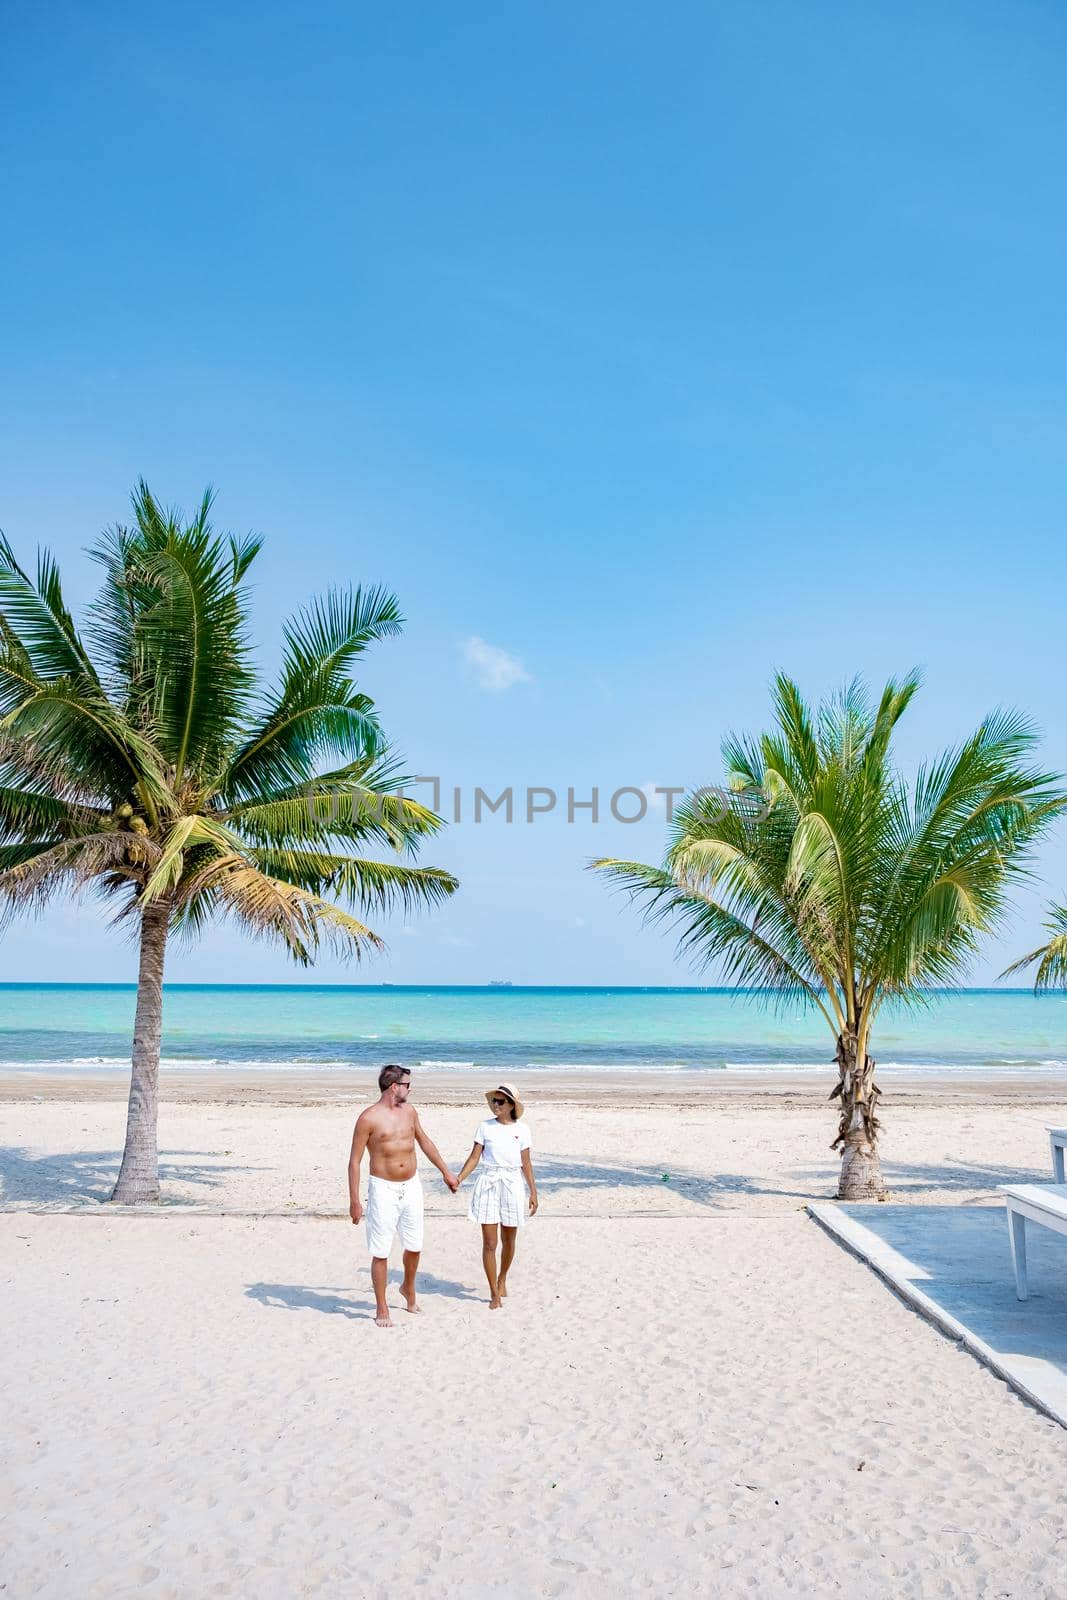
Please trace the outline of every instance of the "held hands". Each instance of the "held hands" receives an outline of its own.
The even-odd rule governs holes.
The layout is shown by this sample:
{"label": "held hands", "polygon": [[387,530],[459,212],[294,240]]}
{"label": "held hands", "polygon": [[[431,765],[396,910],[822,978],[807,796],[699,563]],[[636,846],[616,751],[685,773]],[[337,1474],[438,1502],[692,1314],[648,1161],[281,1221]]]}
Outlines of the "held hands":
{"label": "held hands", "polygon": [[445,1183],[451,1193],[455,1194],[460,1186],[459,1179],[449,1171],[445,1171],[442,1175]]}

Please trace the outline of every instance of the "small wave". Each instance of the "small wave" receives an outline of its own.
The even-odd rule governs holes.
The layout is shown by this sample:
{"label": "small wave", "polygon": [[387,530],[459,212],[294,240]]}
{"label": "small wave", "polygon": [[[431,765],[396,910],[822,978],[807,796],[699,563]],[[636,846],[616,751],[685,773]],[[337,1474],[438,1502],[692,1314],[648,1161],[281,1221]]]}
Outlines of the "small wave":
{"label": "small wave", "polygon": [[338,1070],[362,1070],[359,1063],[343,1060],[321,1060],[305,1058],[280,1059],[229,1059],[225,1058],[205,1059],[172,1058],[161,1062],[161,1068],[168,1071],[198,1071],[203,1070],[312,1072]]}
{"label": "small wave", "polygon": [[[161,1060],[161,1070],[168,1072],[192,1071],[221,1072],[258,1071],[307,1072],[339,1070],[366,1070],[357,1062],[342,1060],[284,1059],[168,1058]],[[123,1071],[129,1073],[131,1058],[127,1057],[92,1057],[28,1060],[0,1060],[0,1072],[44,1073],[77,1070],[82,1073]]]}
{"label": "small wave", "polygon": [[[1037,1061],[1014,1060],[1010,1061],[987,1060],[968,1062],[927,1061],[921,1062],[878,1061],[875,1074],[894,1073],[916,1073],[967,1074],[999,1073],[1012,1074],[1061,1071],[1067,1068],[1067,1062],[1054,1059]],[[823,1061],[761,1062],[731,1062],[726,1064],[727,1072],[776,1073],[804,1073],[832,1072],[836,1070],[832,1060]]]}
{"label": "small wave", "polygon": [[45,1073],[53,1071],[68,1071],[76,1069],[83,1072],[96,1071],[130,1070],[130,1056],[108,1057],[25,1059],[0,1060],[0,1072],[30,1072]]}
{"label": "small wave", "polygon": [[722,1062],[693,1063],[685,1061],[631,1060],[615,1060],[595,1062],[557,1062],[553,1061],[529,1062],[508,1070],[531,1071],[564,1072],[568,1071],[596,1073],[610,1072],[617,1073],[632,1071],[647,1072],[715,1071],[722,1070]]}
{"label": "small wave", "polygon": [[[507,1073],[610,1074],[714,1074],[720,1072],[766,1076],[806,1074],[832,1077],[836,1069],[831,1059],[746,1061],[629,1059],[618,1057],[594,1061],[506,1060],[490,1050],[483,1059],[422,1058],[417,1065],[422,1071],[474,1071]],[[160,1062],[163,1073],[276,1073],[305,1074],[342,1072],[372,1075],[378,1066],[363,1060],[293,1056],[279,1058],[215,1056],[198,1058],[166,1057]],[[1067,1059],[1055,1057],[1030,1060],[1016,1058],[973,1061],[878,1061],[878,1076],[969,1075],[979,1077],[996,1074],[1008,1077],[1062,1074],[1067,1071]],[[75,1072],[81,1074],[130,1072],[130,1056],[84,1056],[56,1059],[0,1060],[0,1072],[36,1074]]]}

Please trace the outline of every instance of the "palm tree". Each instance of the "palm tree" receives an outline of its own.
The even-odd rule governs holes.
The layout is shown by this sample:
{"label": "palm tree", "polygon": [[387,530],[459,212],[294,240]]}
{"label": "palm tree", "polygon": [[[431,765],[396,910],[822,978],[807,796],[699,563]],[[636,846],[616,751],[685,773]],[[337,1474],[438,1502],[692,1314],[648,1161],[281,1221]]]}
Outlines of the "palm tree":
{"label": "palm tree", "polygon": [[1038,964],[1034,979],[1034,989],[1038,992],[1054,988],[1067,988],[1067,906],[1052,905],[1049,909],[1049,916],[1044,925],[1050,936],[1048,942],[1012,964],[1001,976],[1006,977]]}
{"label": "palm tree", "polygon": [[915,674],[886,687],[876,708],[857,682],[812,713],[789,678],[777,676],[774,694],[776,727],[756,739],[732,737],[725,741],[726,791],[697,791],[677,813],[663,867],[608,858],[592,863],[645,904],[646,916],[672,918],[681,929],[681,949],[702,964],[720,963],[727,977],[779,1001],[809,1003],[823,1015],[835,1039],[840,1117],[834,1148],[841,1149],[840,1199],[885,1198],[879,1158],[875,1063],[868,1053],[873,1025],[885,999],[924,1004],[932,987],[957,981],[978,943],[1002,915],[1010,883],[1023,871],[1028,849],[1066,800],[1052,778],[1027,765],[1036,735],[1020,716],[1001,712],[987,718],[964,744],[922,767],[909,788],[891,759],[891,736],[920,683]]}
{"label": "palm tree", "polygon": [[372,702],[352,681],[353,666],[370,644],[400,632],[398,603],[383,589],[330,592],[286,624],[280,682],[269,691],[258,684],[248,643],[248,597],[243,581],[262,541],[216,537],[209,522],[210,491],[192,521],[160,508],[142,481],[133,496],[134,524],[108,531],[92,553],[103,569],[102,585],[80,634],[64,602],[57,565],[42,553],[34,582],[0,539],[0,896],[9,912],[41,908],[59,891],[96,891],[139,942],[140,954],[126,1141],[113,1201],[158,1200],[157,1097],[165,952],[172,932],[194,938],[213,916],[230,918],[253,934],[280,941],[297,964],[308,965],[324,943],[345,957],[380,948],[383,941],[353,912],[436,903],[458,886],[448,872],[399,860],[368,860],[356,852],[370,844],[409,858],[441,824],[433,813],[402,796]]}

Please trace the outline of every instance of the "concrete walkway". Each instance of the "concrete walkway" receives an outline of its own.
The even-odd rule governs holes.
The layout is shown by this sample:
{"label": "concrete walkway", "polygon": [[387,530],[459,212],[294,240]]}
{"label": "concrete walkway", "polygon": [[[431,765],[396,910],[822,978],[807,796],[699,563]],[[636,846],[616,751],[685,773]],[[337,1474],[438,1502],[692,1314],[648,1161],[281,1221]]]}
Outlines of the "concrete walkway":
{"label": "concrete walkway", "polygon": [[1004,1207],[897,1206],[881,1204],[834,1204],[822,1202],[807,1206],[811,1216],[887,1281],[896,1291],[1050,1416],[1067,1428],[1067,1238],[1031,1224],[1027,1229],[1031,1298],[1023,1304],[1016,1299]]}

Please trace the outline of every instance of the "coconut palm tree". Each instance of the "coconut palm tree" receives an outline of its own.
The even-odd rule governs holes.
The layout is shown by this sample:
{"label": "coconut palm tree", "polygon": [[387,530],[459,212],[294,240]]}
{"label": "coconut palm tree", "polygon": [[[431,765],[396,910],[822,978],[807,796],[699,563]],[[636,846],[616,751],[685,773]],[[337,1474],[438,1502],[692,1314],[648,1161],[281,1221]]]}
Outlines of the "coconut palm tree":
{"label": "coconut palm tree", "polygon": [[1054,988],[1067,988],[1067,906],[1051,905],[1049,909],[1049,915],[1044,925],[1050,936],[1046,943],[1014,963],[1003,973],[1002,977],[1013,975],[1037,964],[1037,969],[1034,978],[1034,989],[1038,992]]}
{"label": "coconut palm tree", "polygon": [[[134,523],[108,531],[92,553],[102,568],[102,586],[80,633],[66,606],[55,561],[42,553],[32,580],[0,541],[0,897],[9,913],[42,907],[59,892],[96,891],[139,942],[139,967],[126,1142],[113,1201],[158,1200],[157,1101],[165,954],[171,933],[194,937],[216,915],[282,944],[297,963],[307,966],[324,945],[347,957],[381,948],[381,938],[354,913],[436,903],[457,887],[448,872],[405,861],[441,823],[429,810],[403,797],[372,702],[353,682],[352,669],[368,646],[401,630],[397,602],[383,589],[330,592],[287,623],[279,682],[270,690],[258,684],[248,642],[248,595],[243,583],[261,541],[216,537],[209,522],[210,492],[191,521],[161,509],[143,481],[133,495]],[[361,850],[382,846],[392,859],[365,859]]]}
{"label": "coconut palm tree", "polygon": [[702,964],[719,963],[727,977],[781,1002],[803,1001],[821,1012],[835,1040],[840,1119],[834,1146],[843,1154],[838,1195],[845,1200],[885,1197],[879,1158],[875,1063],[868,1052],[875,1020],[886,999],[926,1004],[931,987],[957,982],[982,937],[995,926],[1035,839],[1066,801],[1052,778],[1028,765],[1036,735],[1021,717],[1008,713],[993,714],[961,745],[922,767],[909,787],[892,762],[891,737],[919,685],[917,674],[888,684],[875,708],[857,682],[813,713],[785,675],[774,682],[775,728],[758,738],[728,737],[723,747],[727,786],[721,791],[697,791],[676,814],[665,862],[660,867],[608,858],[592,864],[644,903],[647,916],[670,918],[681,928],[681,949]]}

